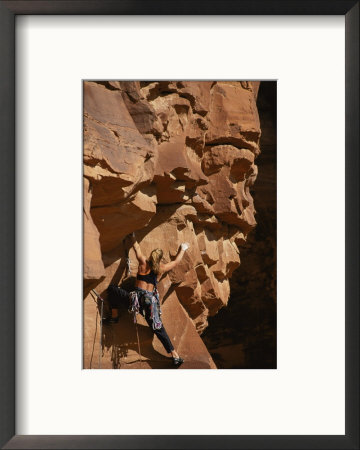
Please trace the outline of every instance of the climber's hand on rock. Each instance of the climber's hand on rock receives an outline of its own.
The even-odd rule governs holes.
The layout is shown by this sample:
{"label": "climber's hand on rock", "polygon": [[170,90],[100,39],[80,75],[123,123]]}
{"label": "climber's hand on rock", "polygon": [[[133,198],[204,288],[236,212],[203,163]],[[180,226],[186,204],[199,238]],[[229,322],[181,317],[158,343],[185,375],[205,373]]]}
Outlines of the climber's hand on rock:
{"label": "climber's hand on rock", "polygon": [[189,247],[189,243],[185,242],[186,243],[182,243],[181,246],[181,250],[186,251]]}
{"label": "climber's hand on rock", "polygon": [[134,242],[136,240],[135,233],[136,232],[131,232],[133,233],[129,233],[127,236],[128,239],[132,242]]}
{"label": "climber's hand on rock", "polygon": [[130,245],[131,247],[136,240],[135,235],[134,233],[130,233],[127,235],[126,236],[124,240],[125,245]]}

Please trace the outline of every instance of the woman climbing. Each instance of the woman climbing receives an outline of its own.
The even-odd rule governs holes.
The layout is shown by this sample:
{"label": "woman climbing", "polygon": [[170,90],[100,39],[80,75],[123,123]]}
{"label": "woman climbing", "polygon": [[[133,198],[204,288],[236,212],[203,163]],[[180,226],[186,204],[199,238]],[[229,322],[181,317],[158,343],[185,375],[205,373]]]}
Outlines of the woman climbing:
{"label": "woman climbing", "polygon": [[168,263],[162,263],[163,251],[158,248],[152,251],[148,260],[143,255],[134,233],[131,236],[131,244],[134,250],[139,263],[137,276],[135,286],[135,293],[139,302],[139,311],[145,318],[149,326],[162,343],[167,353],[171,353],[173,360],[174,366],[180,366],[184,361],[175,350],[165,329],[162,323],[161,316],[161,310],[158,292],[156,288],[159,276],[163,273],[169,271],[179,264],[185,252],[189,247],[189,243],[182,243],[179,251],[175,259]]}

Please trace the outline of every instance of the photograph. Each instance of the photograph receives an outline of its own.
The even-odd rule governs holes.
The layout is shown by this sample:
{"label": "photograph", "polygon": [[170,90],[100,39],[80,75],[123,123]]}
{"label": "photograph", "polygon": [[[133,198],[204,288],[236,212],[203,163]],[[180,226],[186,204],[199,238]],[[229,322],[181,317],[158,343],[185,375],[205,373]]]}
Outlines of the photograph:
{"label": "photograph", "polygon": [[276,223],[277,163],[276,148],[277,82],[256,80],[144,80],[83,80],[83,369],[277,369]]}
{"label": "photograph", "polygon": [[[1,289],[0,448],[150,449],[335,449],[359,449],[359,17],[359,0],[328,0],[324,2],[229,1],[221,2],[127,2],[108,0],[0,0],[1,172]],[[159,421],[134,421],[144,400],[144,390],[156,385],[164,414]],[[101,395],[110,385],[111,396]],[[100,419],[96,411],[107,411]]]}

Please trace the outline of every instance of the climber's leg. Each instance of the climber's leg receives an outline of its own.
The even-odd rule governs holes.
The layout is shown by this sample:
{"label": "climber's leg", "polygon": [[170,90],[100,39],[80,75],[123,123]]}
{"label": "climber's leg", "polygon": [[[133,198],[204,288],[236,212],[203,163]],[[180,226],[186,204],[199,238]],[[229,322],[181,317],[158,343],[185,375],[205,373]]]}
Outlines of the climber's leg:
{"label": "climber's leg", "polygon": [[146,295],[142,295],[140,299],[141,306],[140,311],[145,313],[145,319],[153,333],[157,336],[164,347],[167,353],[171,353],[174,352],[174,348],[168,335],[163,325],[160,329],[153,329],[153,321],[151,318],[151,298]]}
{"label": "climber's leg", "polygon": [[116,285],[110,284],[107,289],[108,295],[108,300],[110,305],[111,313],[111,320],[117,321],[119,317],[118,308],[124,305],[128,307],[129,303],[129,293],[125,290]]}
{"label": "climber's leg", "polygon": [[[153,329],[153,322],[151,318],[151,292],[149,297],[145,291],[141,293],[140,299],[141,308],[140,309],[141,314],[144,315],[145,319],[147,322],[150,328],[153,332],[158,338],[164,347],[167,353],[171,354],[173,358],[179,358],[178,354],[175,350],[167,333],[164,326],[159,329]],[[141,292],[141,288],[137,291]]]}
{"label": "climber's leg", "polygon": [[128,306],[129,298],[129,293],[125,290],[116,285],[111,284],[107,289],[109,296],[109,302],[112,308],[117,308],[122,305],[124,305]]}
{"label": "climber's leg", "polygon": [[163,325],[160,329],[153,330],[152,325],[152,319],[148,316],[150,315],[146,314],[145,318],[149,326],[152,330],[155,335],[157,336],[167,352],[167,353],[171,353],[174,352],[174,348],[168,335]]}

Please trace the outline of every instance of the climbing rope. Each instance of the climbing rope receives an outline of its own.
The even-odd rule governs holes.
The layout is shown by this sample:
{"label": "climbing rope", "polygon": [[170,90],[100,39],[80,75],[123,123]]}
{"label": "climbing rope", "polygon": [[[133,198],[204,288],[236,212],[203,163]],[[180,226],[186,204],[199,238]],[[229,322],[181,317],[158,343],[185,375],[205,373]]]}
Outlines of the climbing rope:
{"label": "climbing rope", "polygon": [[136,321],[135,324],[135,325],[137,337],[138,349],[140,360],[140,367],[142,367],[142,358],[140,344],[139,336],[138,331],[138,325]]}
{"label": "climbing rope", "polygon": [[129,312],[133,314],[133,318],[136,330],[138,347],[138,351],[140,358],[140,366],[142,366],[142,358],[140,344],[139,336],[138,331],[138,327],[136,315],[138,314],[140,309],[140,305],[138,295],[136,291],[132,291],[134,292],[130,292],[129,297],[130,295],[130,305]]}
{"label": "climbing rope", "polygon": [[[138,348],[138,351],[140,359],[140,368],[142,365],[142,356],[141,352],[140,341],[138,331],[138,326],[136,316],[139,312],[140,305],[139,304],[138,297],[136,293],[137,292],[131,292],[130,295],[130,307],[129,312],[132,312],[136,331]],[[131,274],[131,261],[129,256],[129,252],[125,245],[125,240],[123,240],[124,252],[125,252],[126,260],[126,275],[124,276],[129,277]]]}
{"label": "climbing rope", "polygon": [[[139,307],[140,307],[138,299],[136,292],[130,292],[130,299],[131,299],[129,311],[133,313],[133,317],[136,331],[138,348],[138,351],[140,359],[140,366],[142,366],[142,358],[140,342],[138,330],[138,326],[136,316],[137,313],[139,313]],[[100,322],[101,326],[100,331],[100,339],[99,343],[100,347],[99,352],[99,368],[101,368],[102,344],[102,337],[103,313],[104,301],[100,295],[93,288],[92,291],[101,303],[101,310],[100,315],[101,319]],[[129,257],[129,253],[125,246],[125,240],[123,240],[124,251],[126,258],[126,277],[131,276],[131,261]]]}
{"label": "climbing rope", "polygon": [[100,331],[99,350],[99,363],[98,365],[100,370],[101,366],[102,346],[102,335],[103,317],[103,313],[104,301],[100,295],[94,290],[96,289],[92,289],[92,290],[98,299],[101,303],[100,312]]}

